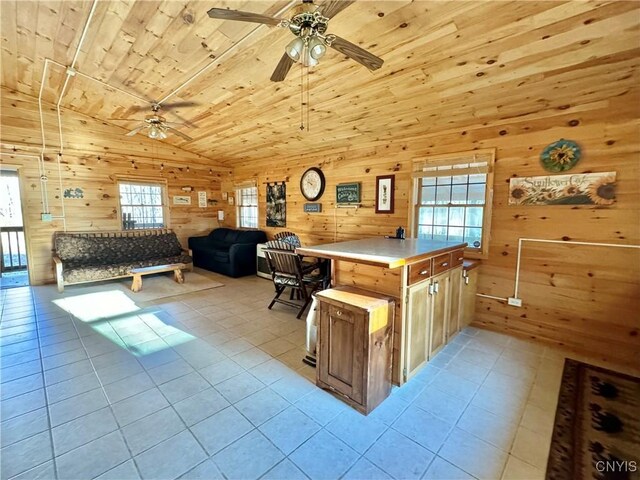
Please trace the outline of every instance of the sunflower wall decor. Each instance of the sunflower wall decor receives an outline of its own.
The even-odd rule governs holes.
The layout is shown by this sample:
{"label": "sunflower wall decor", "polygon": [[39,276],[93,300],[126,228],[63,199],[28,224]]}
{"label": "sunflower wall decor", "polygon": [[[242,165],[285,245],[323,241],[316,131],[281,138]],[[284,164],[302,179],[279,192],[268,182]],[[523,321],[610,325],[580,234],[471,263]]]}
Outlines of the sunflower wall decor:
{"label": "sunflower wall decor", "polygon": [[540,155],[540,159],[544,169],[550,172],[557,173],[568,171],[576,165],[580,159],[581,155],[581,150],[577,143],[570,140],[561,139],[552,143],[545,148]]}
{"label": "sunflower wall decor", "polygon": [[510,178],[510,188],[509,205],[595,205],[604,206],[611,205],[615,202],[616,172],[604,172],[600,173],[591,173],[532,177]]}

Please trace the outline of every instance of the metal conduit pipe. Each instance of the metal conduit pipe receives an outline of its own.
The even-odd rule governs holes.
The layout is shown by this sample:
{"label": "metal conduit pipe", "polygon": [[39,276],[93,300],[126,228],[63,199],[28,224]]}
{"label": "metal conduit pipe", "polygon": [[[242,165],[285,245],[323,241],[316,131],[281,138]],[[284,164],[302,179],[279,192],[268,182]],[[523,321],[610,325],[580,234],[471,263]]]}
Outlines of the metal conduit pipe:
{"label": "metal conduit pipe", "polygon": [[[246,34],[237,42],[226,50],[215,59],[208,64],[204,66],[184,82],[156,103],[160,105],[166,102],[170,98],[174,96],[190,83],[214,65],[220,62],[220,60],[224,58],[261,28],[265,26],[261,24],[256,27]],[[299,3],[299,0],[292,0],[274,14],[275,17],[278,17],[290,9],[290,8]]]}

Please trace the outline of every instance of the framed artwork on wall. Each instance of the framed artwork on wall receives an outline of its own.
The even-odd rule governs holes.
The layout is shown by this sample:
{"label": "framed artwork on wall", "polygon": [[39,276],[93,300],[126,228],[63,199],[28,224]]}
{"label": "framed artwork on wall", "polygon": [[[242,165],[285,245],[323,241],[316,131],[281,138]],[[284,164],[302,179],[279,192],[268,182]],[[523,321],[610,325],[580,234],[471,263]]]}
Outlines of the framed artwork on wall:
{"label": "framed artwork on wall", "polygon": [[286,182],[275,183],[268,183],[266,187],[266,227],[286,227]]}
{"label": "framed artwork on wall", "polygon": [[375,212],[377,213],[394,214],[394,197],[395,175],[388,175],[384,176],[376,176],[376,197]]}

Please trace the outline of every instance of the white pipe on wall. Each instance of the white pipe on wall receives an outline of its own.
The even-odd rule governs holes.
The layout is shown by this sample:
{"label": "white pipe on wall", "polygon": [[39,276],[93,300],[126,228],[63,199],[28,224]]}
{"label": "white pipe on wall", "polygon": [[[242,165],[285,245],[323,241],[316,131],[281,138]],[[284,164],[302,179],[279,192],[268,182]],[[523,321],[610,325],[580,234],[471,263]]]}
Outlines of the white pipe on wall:
{"label": "white pipe on wall", "polygon": [[[592,242],[572,241],[541,239],[527,238],[520,238],[518,241],[518,247],[513,298],[518,299],[519,290],[522,252],[524,242],[550,243],[557,244],[566,244],[588,246],[604,247],[623,248],[640,249],[640,245],[632,245]],[[508,302],[508,298],[489,295],[478,293],[477,296],[487,298]]]}
{"label": "white pipe on wall", "polygon": [[631,248],[640,249],[640,245],[630,245],[620,244],[604,243],[588,242],[574,241],[552,240],[544,239],[520,238],[518,244],[518,249],[515,278],[514,298],[518,298],[519,288],[519,281],[521,261],[521,255],[523,242],[553,243],[556,244],[568,244],[588,246],[624,248]]}

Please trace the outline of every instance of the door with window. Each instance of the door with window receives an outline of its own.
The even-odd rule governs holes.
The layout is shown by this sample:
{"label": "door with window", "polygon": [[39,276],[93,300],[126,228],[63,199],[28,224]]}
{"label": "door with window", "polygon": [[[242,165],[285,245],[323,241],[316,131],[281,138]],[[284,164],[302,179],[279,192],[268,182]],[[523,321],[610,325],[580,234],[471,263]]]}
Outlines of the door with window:
{"label": "door with window", "polygon": [[0,272],[2,288],[24,286],[29,285],[28,274],[28,266],[26,242],[22,212],[19,175],[16,169],[1,168],[0,173]]}

